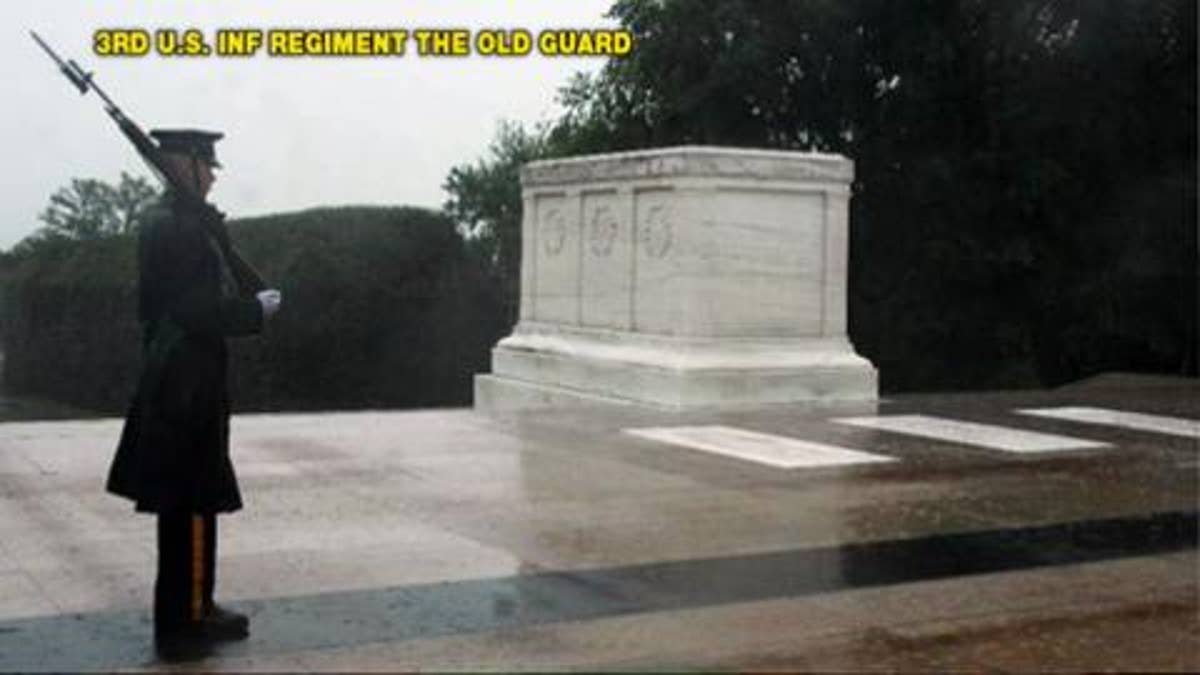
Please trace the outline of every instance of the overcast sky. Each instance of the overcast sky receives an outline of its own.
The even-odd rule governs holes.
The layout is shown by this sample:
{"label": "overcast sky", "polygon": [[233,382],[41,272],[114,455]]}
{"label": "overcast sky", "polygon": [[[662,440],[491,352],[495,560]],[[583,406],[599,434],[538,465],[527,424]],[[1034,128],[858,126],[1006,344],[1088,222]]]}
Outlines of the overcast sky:
{"label": "overcast sky", "polygon": [[195,127],[225,131],[217,152],[226,169],[220,173],[211,199],[233,217],[293,210],[321,205],[398,204],[439,207],[446,198],[441,186],[450,167],[482,156],[501,118],[530,123],[556,115],[555,92],[575,71],[599,69],[603,59],[531,57],[420,58],[412,51],[400,58],[278,58],[260,54],[250,59],[141,57],[131,58],[100,57],[92,53],[93,32],[104,27],[199,28],[210,38],[218,28],[489,28],[612,27],[612,20],[602,17],[612,0],[290,0],[283,2],[208,0],[201,2],[48,0],[40,3],[5,3],[0,9],[6,39],[0,42],[0,80],[5,87],[0,143],[7,164],[0,202],[0,248],[7,248],[40,226],[37,217],[53,192],[76,176],[116,182],[122,170],[150,176],[92,94],[82,99],[29,37],[28,30],[36,30],[65,58],[75,58],[142,128]]}

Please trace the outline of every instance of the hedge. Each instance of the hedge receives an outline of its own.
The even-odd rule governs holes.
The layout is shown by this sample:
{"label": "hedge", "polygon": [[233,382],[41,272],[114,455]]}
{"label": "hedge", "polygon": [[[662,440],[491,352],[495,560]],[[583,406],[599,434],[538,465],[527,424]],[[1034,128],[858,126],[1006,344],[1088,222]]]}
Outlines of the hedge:
{"label": "hedge", "polygon": [[[231,221],[229,230],[238,247],[283,294],[283,308],[260,337],[231,340],[231,391],[235,410],[256,411],[450,406],[470,403],[472,374],[487,369],[489,348],[504,332],[498,286],[471,253],[449,219],[437,213],[415,208],[341,207]],[[4,386],[7,393],[40,396],[104,413],[123,412],[132,393],[140,360],[140,329],[136,315],[136,238],[127,236],[85,241],[50,242],[21,257],[5,260],[2,291]]]}

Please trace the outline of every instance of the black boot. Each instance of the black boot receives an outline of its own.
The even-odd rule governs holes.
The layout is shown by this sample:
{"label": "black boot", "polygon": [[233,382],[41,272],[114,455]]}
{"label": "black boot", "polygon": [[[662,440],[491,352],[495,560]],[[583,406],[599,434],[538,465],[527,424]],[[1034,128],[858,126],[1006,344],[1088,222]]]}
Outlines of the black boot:
{"label": "black boot", "polygon": [[247,638],[249,634],[249,620],[247,616],[214,604],[200,622],[204,632],[211,640],[239,640]]}
{"label": "black boot", "polygon": [[154,634],[154,644],[157,655],[163,660],[169,662],[176,662],[200,660],[212,653],[212,642],[203,631],[199,628],[199,624],[190,623],[179,626],[165,627],[156,626]]}

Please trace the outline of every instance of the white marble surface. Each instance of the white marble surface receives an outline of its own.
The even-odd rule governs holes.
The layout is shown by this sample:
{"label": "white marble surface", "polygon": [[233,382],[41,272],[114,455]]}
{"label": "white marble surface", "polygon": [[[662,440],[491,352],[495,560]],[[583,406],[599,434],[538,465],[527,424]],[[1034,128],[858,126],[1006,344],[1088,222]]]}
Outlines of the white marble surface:
{"label": "white marble surface", "polygon": [[577,257],[580,245],[578,196],[561,193],[540,195],[533,200],[534,214],[527,216],[523,234],[534,241],[534,259],[523,263],[532,265],[533,293],[532,298],[534,315],[541,320],[563,323],[576,324],[579,318],[578,265]]}
{"label": "white marble surface", "polygon": [[615,190],[610,189],[582,193],[583,225],[582,237],[583,249],[580,258],[580,325],[622,330],[632,330],[631,300],[633,277],[634,233],[630,216],[633,208],[633,195],[629,189]]}
{"label": "white marble surface", "polygon": [[696,238],[689,249],[680,251],[679,266],[689,266],[689,297],[693,310],[687,313],[681,332],[687,334],[743,337],[823,336],[824,288],[826,265],[825,237],[827,229],[824,191],[799,192],[784,190],[731,190],[706,193],[698,218],[681,236]]}
{"label": "white marble surface", "polygon": [[1176,417],[1081,406],[1067,406],[1065,407],[1021,409],[1016,412],[1028,415],[1100,425],[1111,426],[1192,438],[1200,438],[1200,421]]}
{"label": "white marble surface", "polygon": [[522,297],[529,305],[522,313],[523,320],[578,326],[596,326],[675,336],[760,337],[844,336],[848,180],[853,165],[846,159],[829,155],[687,147],[533,163],[523,174],[525,213],[521,232],[526,243],[522,278],[531,291]]}
{"label": "white marble surface", "polygon": [[[513,574],[521,563],[511,552],[454,531],[430,516],[454,501],[448,497],[431,507],[428,492],[458,489],[465,476],[477,495],[486,479],[517,482],[523,470],[512,439],[494,433],[485,421],[466,411],[415,411],[274,415],[237,415],[232,418],[232,454],[247,507],[245,512],[221,520],[218,576],[221,598],[230,600]],[[0,423],[0,619],[114,608],[149,607],[155,564],[154,519],[134,512],[129,501],[104,493],[104,483],[123,422],[117,419],[77,421]],[[489,438],[490,448],[480,449],[479,438]]]}
{"label": "white marble surface", "polygon": [[[1164,441],[1099,426],[1094,431],[1122,447],[1081,459],[1112,470],[1062,473],[1020,456],[986,457],[966,446],[929,449],[929,442],[828,426],[829,414],[799,407],[790,410],[688,417],[692,428],[680,428],[679,417],[636,411],[521,415],[499,420],[461,410],[234,416],[233,451],[247,505],[245,512],[222,519],[217,588],[221,601],[279,598],[562,571],[744,555],[1010,525],[1030,519],[1047,523],[1194,508],[1194,483],[1176,480],[1175,459],[1194,457],[1189,442],[1177,442],[1169,453],[1144,453]],[[154,574],[154,519],[133,513],[129,502],[103,493],[103,481],[122,423],[118,420],[0,424],[0,621],[61,616],[73,613],[149,610]],[[1043,394],[1024,405],[1008,401],[988,414],[1047,404]],[[1012,423],[1034,425],[1035,419],[1017,415]],[[662,441],[693,447],[672,449]]]}
{"label": "white marble surface", "polygon": [[842,447],[721,425],[704,425],[700,426],[656,427],[624,429],[625,433],[642,438],[713,453],[733,458],[784,469],[814,468],[878,463],[896,461],[892,458]]}
{"label": "white marble surface", "polygon": [[833,419],[838,423],[981,447],[1001,451],[1017,453],[1039,453],[1072,450],[1107,448],[1112,446],[1107,443],[988,424],[974,423],[927,415],[884,415]]}
{"label": "white marble surface", "polygon": [[681,146],[669,148],[600,154],[565,159],[543,160],[528,163],[522,170],[522,184],[547,186],[654,178],[695,177],[791,182],[832,183],[850,183],[854,177],[853,164],[840,155],[820,153],[801,153],[786,151],[706,146]]}
{"label": "white marble surface", "polygon": [[[477,402],[482,410],[498,401],[553,405],[553,400],[602,398],[631,403],[680,408],[753,405],[818,399],[871,400],[878,397],[875,367],[856,353],[846,334],[848,203],[853,162],[835,155],[690,146],[537,162],[523,169],[523,245],[520,323],[494,350],[492,374],[476,381]],[[508,395],[523,387],[532,388],[529,396]]]}

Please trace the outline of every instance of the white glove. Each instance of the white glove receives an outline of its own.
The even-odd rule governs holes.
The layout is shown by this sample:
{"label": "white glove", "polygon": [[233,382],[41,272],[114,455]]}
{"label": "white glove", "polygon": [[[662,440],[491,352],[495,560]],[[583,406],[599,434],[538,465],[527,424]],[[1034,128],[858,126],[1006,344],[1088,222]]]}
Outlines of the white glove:
{"label": "white glove", "polygon": [[270,319],[278,310],[282,302],[281,291],[274,289],[267,289],[256,294],[256,298],[260,304],[262,309],[264,319]]}

